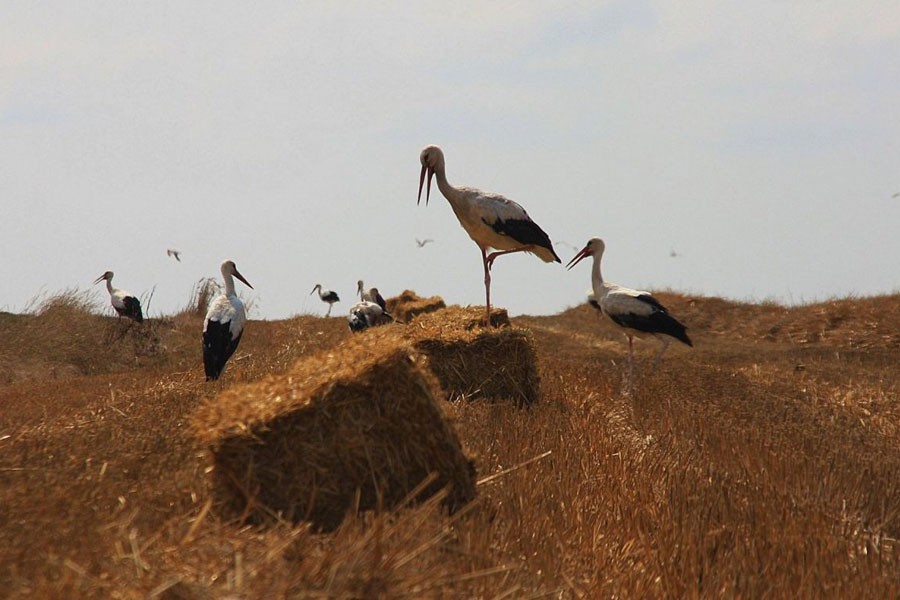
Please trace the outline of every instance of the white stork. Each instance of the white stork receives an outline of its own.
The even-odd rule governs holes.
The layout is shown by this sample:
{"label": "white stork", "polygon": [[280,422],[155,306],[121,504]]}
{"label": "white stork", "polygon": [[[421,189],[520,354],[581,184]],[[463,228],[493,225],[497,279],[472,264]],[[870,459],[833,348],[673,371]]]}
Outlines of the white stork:
{"label": "white stork", "polygon": [[240,274],[232,260],[226,260],[221,263],[221,271],[225,284],[224,293],[215,298],[211,304],[205,318],[203,330],[203,355],[205,372],[207,381],[218,379],[229,359],[238,347],[246,320],[246,314],[243,302],[236,296],[233,277],[235,277],[252,289],[252,285]]}
{"label": "white stork", "polygon": [[386,312],[386,303],[377,288],[373,287],[365,291],[363,280],[358,280],[358,289],[357,291],[362,301],[374,302],[379,305],[382,310]]}
{"label": "white stork", "polygon": [[[481,251],[486,295],[485,324],[490,327],[490,271],[494,260],[500,255],[524,251],[533,253],[546,262],[560,262],[548,235],[533,221],[519,204],[503,196],[467,187],[455,187],[448,182],[445,171],[445,159],[442,151],[439,147],[432,145],[424,148],[420,155],[421,169],[419,185],[418,203],[421,199],[421,192],[427,176],[426,206],[429,200],[432,176],[436,176],[438,188],[448,201],[462,226]],[[488,253],[489,247],[496,250]]]}
{"label": "white stork", "polygon": [[310,293],[311,294],[317,291],[321,300],[329,305],[327,310],[326,317],[331,315],[330,314],[333,304],[340,301],[338,294],[331,290],[323,289],[321,284],[316,284]]}
{"label": "white stork", "polygon": [[371,327],[381,325],[392,322],[393,318],[386,310],[376,303],[366,300],[362,300],[351,307],[348,317],[348,326],[352,332],[358,332]]}
{"label": "white stork", "polygon": [[603,240],[593,237],[583,249],[578,252],[567,265],[568,270],[587,256],[593,256],[592,286],[593,292],[588,298],[588,302],[597,307],[615,323],[623,328],[629,342],[629,384],[631,383],[633,371],[633,331],[649,333],[660,339],[662,346],[653,363],[657,364],[670,343],[669,337],[660,337],[658,333],[673,337],[690,346],[694,346],[686,332],[686,327],[668,313],[666,308],[648,292],[623,287],[613,283],[604,282],[601,273],[601,261],[605,246]]}
{"label": "white stork", "polygon": [[111,282],[115,273],[111,271],[107,271],[95,280],[94,285],[105,280],[107,289],[110,296],[110,301],[112,306],[120,317],[127,317],[141,324],[143,320],[142,309],[138,298],[129,292],[124,290],[113,287]]}

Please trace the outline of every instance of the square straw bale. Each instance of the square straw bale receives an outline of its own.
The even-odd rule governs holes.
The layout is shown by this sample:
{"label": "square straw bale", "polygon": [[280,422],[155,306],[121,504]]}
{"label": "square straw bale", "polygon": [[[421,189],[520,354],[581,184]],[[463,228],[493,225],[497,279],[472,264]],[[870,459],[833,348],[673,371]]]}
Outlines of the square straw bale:
{"label": "square straw bale", "polygon": [[229,389],[199,410],[194,421],[201,441],[209,448],[213,492],[224,515],[258,523],[276,517],[295,522],[308,519],[317,529],[330,530],[337,526],[351,509],[393,508],[430,475],[436,478],[413,499],[420,501],[446,487],[448,494],[443,503],[452,512],[475,497],[475,471],[437,399],[441,388],[409,345],[398,341],[377,347],[363,340],[351,339],[334,350],[298,362],[289,373]]}
{"label": "square straw bale", "polygon": [[426,365],[436,377],[450,400],[478,397],[494,400],[512,400],[519,406],[532,405],[539,397],[539,380],[533,338],[527,330],[511,327],[505,309],[492,310],[492,321],[506,326],[487,328],[482,327],[483,308],[475,306],[463,308],[455,305],[435,312],[419,315],[415,321],[405,326],[365,332],[373,345],[386,344],[399,337],[408,341],[420,352],[426,356]]}

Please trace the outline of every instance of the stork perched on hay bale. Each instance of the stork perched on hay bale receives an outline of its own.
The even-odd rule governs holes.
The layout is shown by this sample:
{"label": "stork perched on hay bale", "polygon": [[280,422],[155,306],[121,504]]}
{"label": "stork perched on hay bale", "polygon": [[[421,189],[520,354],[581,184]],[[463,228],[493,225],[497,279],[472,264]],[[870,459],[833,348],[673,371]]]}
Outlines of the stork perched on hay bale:
{"label": "stork perched on hay bale", "polygon": [[358,292],[359,296],[362,301],[374,302],[380,306],[382,310],[386,311],[386,302],[379,292],[377,288],[373,287],[366,290],[364,288],[364,284],[363,280],[358,280]]}
{"label": "stork perched on hay bale", "polygon": [[358,332],[368,328],[393,322],[393,317],[381,306],[374,302],[363,300],[351,306],[348,318],[348,326],[352,332]]}
{"label": "stork perched on hay bale", "polygon": [[[424,148],[420,155],[421,169],[417,204],[421,199],[421,192],[427,176],[426,206],[429,200],[432,176],[436,176],[438,188],[449,202],[461,225],[481,250],[483,265],[486,296],[485,315],[485,325],[490,327],[490,272],[494,260],[501,255],[519,252],[533,253],[546,262],[561,262],[548,236],[529,216],[519,204],[501,195],[486,192],[473,188],[452,186],[446,178],[444,152],[437,146],[431,145]],[[497,249],[488,255],[488,248]]]}
{"label": "stork perched on hay bale", "polygon": [[111,305],[120,317],[126,317],[142,324],[143,319],[142,309],[138,298],[129,292],[125,290],[113,287],[111,282],[115,273],[111,271],[107,271],[95,280],[94,285],[105,280],[108,293],[109,293]]}
{"label": "stork perched on hay bale", "polygon": [[233,260],[224,260],[220,266],[225,285],[224,293],[215,298],[211,304],[204,320],[203,335],[203,355],[205,372],[207,381],[218,379],[229,359],[238,347],[246,320],[246,312],[242,302],[235,293],[234,276],[253,290],[253,286],[239,273]]}
{"label": "stork perched on hay bale", "polygon": [[654,361],[654,365],[658,363],[670,342],[669,337],[660,337],[660,334],[673,337],[689,346],[694,346],[686,332],[686,327],[669,314],[668,310],[648,292],[628,288],[604,281],[601,274],[601,260],[606,244],[599,238],[592,238],[581,251],[577,253],[567,265],[569,270],[588,255],[593,257],[592,283],[593,299],[589,296],[588,301],[593,305],[595,301],[602,312],[623,329],[629,341],[629,387],[632,381],[633,369],[633,331],[649,333],[660,339],[662,346]]}
{"label": "stork perched on hay bale", "polygon": [[319,296],[322,301],[328,304],[328,309],[325,317],[330,316],[330,314],[333,304],[340,301],[338,294],[334,290],[323,289],[321,285],[317,283],[309,294],[311,295],[317,291]]}

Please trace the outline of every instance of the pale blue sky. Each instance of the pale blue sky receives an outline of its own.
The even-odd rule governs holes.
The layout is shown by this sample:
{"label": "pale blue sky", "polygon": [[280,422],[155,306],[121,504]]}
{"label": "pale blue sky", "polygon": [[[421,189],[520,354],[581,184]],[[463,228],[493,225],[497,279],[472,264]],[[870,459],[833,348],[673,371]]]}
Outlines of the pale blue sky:
{"label": "pale blue sky", "polygon": [[[107,268],[116,271],[115,283],[141,296],[156,285],[150,315],[181,309],[199,278],[218,275],[218,262],[231,257],[253,285],[254,318],[278,318],[327,308],[309,293],[316,282],[340,292],[334,315],[347,313],[359,277],[391,296],[407,288],[462,304],[484,303],[480,255],[438,192],[428,207],[415,205],[421,148],[432,142],[444,148],[450,182],[505,194],[522,204],[555,242],[565,263],[592,235],[606,238],[605,276],[623,285],[747,299],[795,302],[899,290],[900,173],[900,5],[896,1],[716,2],[629,2],[460,2],[372,3],[218,2],[9,2],[0,19],[0,180],[5,210],[0,225],[0,310],[21,311],[38,293],[89,286]],[[589,285],[589,267],[572,270],[516,255],[497,259],[492,300],[514,314],[552,314],[581,302]],[[166,256],[168,246],[184,252],[181,264]],[[437,240],[418,250],[414,237]]]}

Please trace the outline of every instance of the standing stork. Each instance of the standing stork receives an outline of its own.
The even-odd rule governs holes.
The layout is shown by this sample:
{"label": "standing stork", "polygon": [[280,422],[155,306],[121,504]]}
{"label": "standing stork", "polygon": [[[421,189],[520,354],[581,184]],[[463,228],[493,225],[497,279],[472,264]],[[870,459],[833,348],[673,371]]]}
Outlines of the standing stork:
{"label": "standing stork", "polygon": [[310,293],[310,295],[317,291],[319,296],[322,301],[328,303],[329,306],[326,315],[327,318],[330,314],[333,304],[340,301],[338,294],[331,290],[323,289],[321,284],[316,284]]}
{"label": "standing stork", "polygon": [[373,287],[365,291],[363,280],[358,280],[358,289],[357,291],[361,300],[376,303],[384,311],[386,311],[386,302],[379,292],[377,288]]}
{"label": "standing stork", "polygon": [[126,290],[120,289],[113,287],[111,282],[115,273],[111,271],[107,271],[95,280],[94,285],[105,280],[107,289],[110,296],[110,301],[112,306],[120,317],[127,317],[141,324],[143,320],[142,309],[138,298]]}
{"label": "standing stork", "polygon": [[[429,201],[432,176],[436,176],[438,188],[450,204],[460,224],[479,248],[482,256],[486,297],[485,314],[485,324],[490,327],[490,298],[491,270],[494,260],[501,255],[519,252],[531,252],[546,262],[561,262],[548,236],[529,216],[519,204],[501,195],[466,187],[455,187],[447,181],[444,154],[438,146],[431,145],[424,148],[420,155],[421,168],[417,205],[421,199],[421,193],[427,175],[426,207]],[[496,250],[488,253],[489,247]]]}
{"label": "standing stork", "polygon": [[607,315],[615,323],[623,328],[629,342],[629,388],[632,382],[633,368],[633,330],[652,334],[661,341],[662,346],[653,363],[658,363],[671,341],[666,337],[659,337],[658,333],[673,337],[690,346],[694,346],[686,332],[686,327],[668,313],[666,308],[648,292],[628,288],[604,281],[601,274],[601,259],[606,246],[601,238],[591,238],[583,249],[578,252],[566,266],[570,269],[587,256],[593,256],[592,284],[593,294],[587,300],[593,305],[595,301],[602,313]]}
{"label": "standing stork", "polygon": [[229,359],[238,347],[246,320],[246,312],[242,302],[235,293],[234,276],[253,290],[253,287],[239,272],[232,260],[226,260],[221,263],[221,271],[225,284],[224,293],[215,298],[211,304],[205,318],[203,330],[203,355],[205,372],[207,381],[218,379]]}

